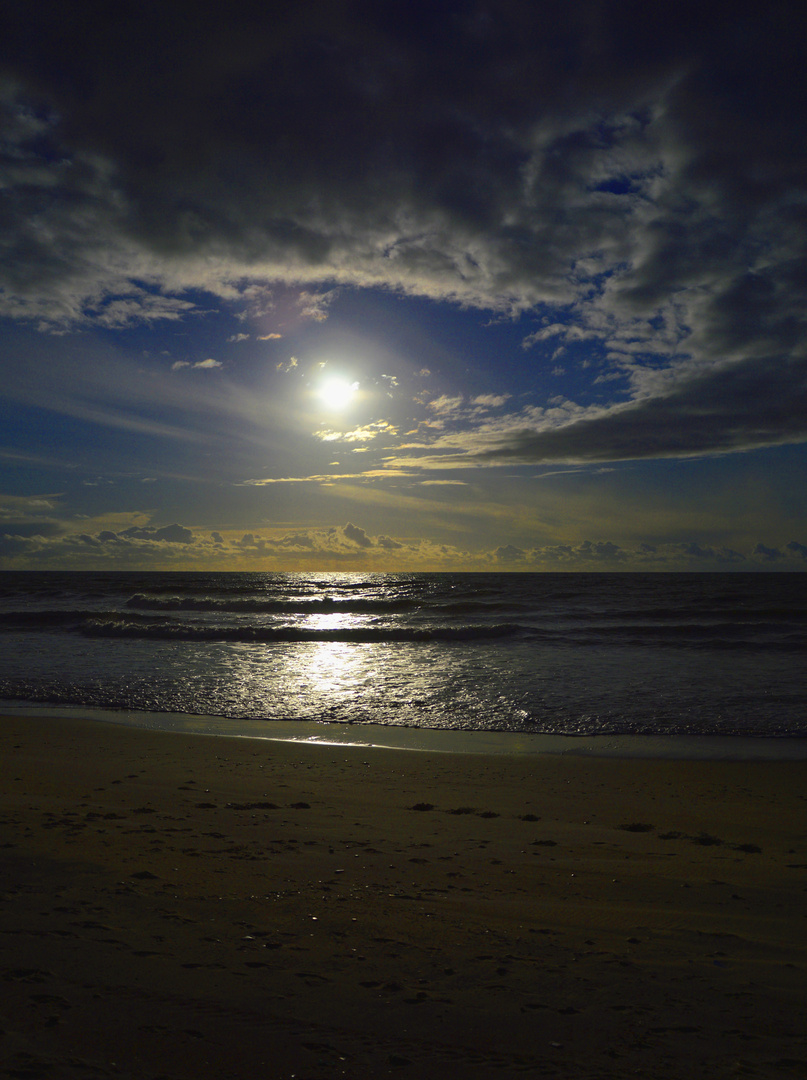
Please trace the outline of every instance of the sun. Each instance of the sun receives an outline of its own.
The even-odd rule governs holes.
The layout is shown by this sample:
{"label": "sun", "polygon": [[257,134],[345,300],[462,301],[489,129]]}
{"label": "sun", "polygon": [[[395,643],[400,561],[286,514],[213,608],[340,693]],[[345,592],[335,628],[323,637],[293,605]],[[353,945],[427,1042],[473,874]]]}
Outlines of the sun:
{"label": "sun", "polygon": [[331,378],[322,383],[317,394],[329,409],[339,410],[347,407],[354,398],[360,384],[339,378]]}

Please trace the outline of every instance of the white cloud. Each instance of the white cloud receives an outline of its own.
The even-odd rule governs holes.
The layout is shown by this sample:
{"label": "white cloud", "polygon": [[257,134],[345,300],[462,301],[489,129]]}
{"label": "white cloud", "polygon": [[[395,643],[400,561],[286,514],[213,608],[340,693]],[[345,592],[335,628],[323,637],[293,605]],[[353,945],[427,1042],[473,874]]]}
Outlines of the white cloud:
{"label": "white cloud", "polygon": [[338,441],[346,443],[367,442],[382,436],[389,437],[397,436],[398,430],[395,425],[385,420],[371,422],[348,431],[342,432],[329,429],[322,429],[314,432],[315,437],[325,442],[333,442]]}
{"label": "white cloud", "polygon": [[422,480],[418,481],[419,486],[467,486],[466,481],[447,479],[435,479],[433,480]]}
{"label": "white cloud", "polygon": [[171,365],[172,370],[179,370],[183,368],[188,368],[206,370],[211,370],[223,367],[222,363],[212,358],[209,358],[202,361],[192,363],[188,361],[176,361]]}
{"label": "white cloud", "polygon": [[464,399],[461,395],[452,397],[447,395],[443,395],[430,401],[427,406],[430,410],[439,416],[444,417],[450,417],[455,415],[459,412],[463,405]]}
{"label": "white cloud", "polygon": [[328,317],[328,308],[338,295],[338,290],[332,289],[321,292],[302,290],[299,295],[298,302],[301,316],[319,322],[325,321]]}

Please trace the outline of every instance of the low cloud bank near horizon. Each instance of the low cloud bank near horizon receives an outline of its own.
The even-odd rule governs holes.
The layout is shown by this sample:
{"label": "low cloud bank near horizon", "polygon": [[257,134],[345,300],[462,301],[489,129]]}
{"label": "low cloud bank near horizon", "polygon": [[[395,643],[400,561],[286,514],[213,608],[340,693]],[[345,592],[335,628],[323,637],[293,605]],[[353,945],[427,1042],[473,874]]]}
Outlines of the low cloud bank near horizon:
{"label": "low cloud bank near horizon", "polygon": [[384,534],[374,535],[352,522],[321,528],[305,528],[280,535],[252,532],[223,536],[221,531],[195,530],[175,523],[165,526],[130,526],[119,531],[101,529],[95,533],[67,532],[55,522],[6,522],[0,535],[0,570],[16,569],[17,563],[31,569],[141,569],[173,567],[178,570],[201,569],[235,561],[258,570],[282,570],[291,563],[317,569],[317,563],[340,565],[344,570],[371,571],[374,567],[388,570],[449,569],[456,572],[466,565],[475,569],[539,571],[558,570],[804,570],[807,564],[807,545],[795,540],[778,544],[758,543],[747,552],[693,541],[623,546],[607,540],[546,544],[529,548],[508,543],[489,550],[462,549],[422,538],[397,539]]}

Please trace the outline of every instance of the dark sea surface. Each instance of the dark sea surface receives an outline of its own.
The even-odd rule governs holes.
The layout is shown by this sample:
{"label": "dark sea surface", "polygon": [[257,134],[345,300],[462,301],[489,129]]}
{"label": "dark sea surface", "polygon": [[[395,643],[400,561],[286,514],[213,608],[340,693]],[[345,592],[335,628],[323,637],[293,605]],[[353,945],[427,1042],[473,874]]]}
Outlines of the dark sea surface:
{"label": "dark sea surface", "polygon": [[0,704],[212,716],[252,723],[309,721],[580,736],[609,735],[807,737],[807,574],[500,574],[50,573],[0,572]]}

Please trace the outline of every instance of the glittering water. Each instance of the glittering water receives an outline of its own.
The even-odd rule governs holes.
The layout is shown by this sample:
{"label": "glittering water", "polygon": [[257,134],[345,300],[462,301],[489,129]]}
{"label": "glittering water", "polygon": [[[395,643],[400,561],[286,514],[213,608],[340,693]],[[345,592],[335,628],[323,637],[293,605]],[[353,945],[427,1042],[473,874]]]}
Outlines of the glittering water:
{"label": "glittering water", "polygon": [[804,651],[807,640],[807,575],[482,574],[22,573],[0,573],[0,699],[5,702],[214,715],[236,719],[362,721],[385,725],[579,734],[807,735]]}

